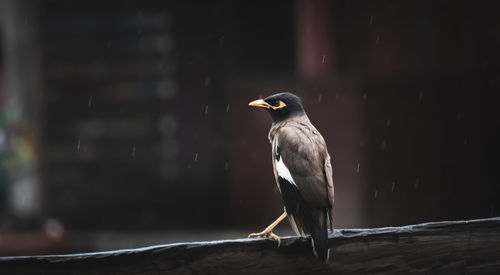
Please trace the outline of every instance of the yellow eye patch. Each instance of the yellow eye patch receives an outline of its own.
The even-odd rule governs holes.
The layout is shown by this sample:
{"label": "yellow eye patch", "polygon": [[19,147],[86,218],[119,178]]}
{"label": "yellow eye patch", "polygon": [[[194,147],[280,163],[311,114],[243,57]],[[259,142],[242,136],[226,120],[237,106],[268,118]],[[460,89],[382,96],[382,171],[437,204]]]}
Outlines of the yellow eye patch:
{"label": "yellow eye patch", "polygon": [[275,110],[283,108],[287,106],[284,102],[280,100],[279,103],[279,105],[278,106],[274,106],[270,105],[271,108]]}

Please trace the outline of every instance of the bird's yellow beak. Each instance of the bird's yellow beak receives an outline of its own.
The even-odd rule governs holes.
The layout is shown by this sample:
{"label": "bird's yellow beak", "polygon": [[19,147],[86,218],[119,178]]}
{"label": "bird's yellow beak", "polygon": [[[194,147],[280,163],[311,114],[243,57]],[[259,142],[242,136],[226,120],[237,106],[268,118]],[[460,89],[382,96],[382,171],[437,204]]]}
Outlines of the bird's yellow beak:
{"label": "bird's yellow beak", "polygon": [[249,103],[249,106],[260,107],[271,109],[275,110],[280,109],[287,106],[284,102],[280,100],[278,106],[274,106],[261,99],[259,99]]}
{"label": "bird's yellow beak", "polygon": [[270,109],[272,106],[265,101],[261,99],[257,99],[259,100],[255,100],[249,103],[249,106],[260,107],[261,107],[265,108]]}

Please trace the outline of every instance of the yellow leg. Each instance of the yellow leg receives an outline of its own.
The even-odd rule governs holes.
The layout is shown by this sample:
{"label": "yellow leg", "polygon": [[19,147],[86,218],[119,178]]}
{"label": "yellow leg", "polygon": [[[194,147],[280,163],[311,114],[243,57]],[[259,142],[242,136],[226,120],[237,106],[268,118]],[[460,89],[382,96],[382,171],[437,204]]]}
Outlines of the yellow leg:
{"label": "yellow leg", "polygon": [[280,245],[280,237],[273,233],[272,232],[272,231],[283,219],[287,217],[287,213],[285,211],[282,215],[266,228],[266,229],[259,233],[253,233],[249,234],[248,238],[259,237],[270,237],[277,241],[278,243],[278,248]]}

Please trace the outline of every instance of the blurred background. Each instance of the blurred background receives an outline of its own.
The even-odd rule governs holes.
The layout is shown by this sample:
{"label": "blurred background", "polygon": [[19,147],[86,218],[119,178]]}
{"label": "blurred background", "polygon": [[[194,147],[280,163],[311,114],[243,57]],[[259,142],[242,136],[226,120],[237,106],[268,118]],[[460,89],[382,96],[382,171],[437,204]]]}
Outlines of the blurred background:
{"label": "blurred background", "polygon": [[[325,137],[333,162],[335,189],[335,223],[337,228],[394,226],[431,221],[480,218],[499,216],[499,148],[500,22],[498,1],[388,1],[328,0],[262,1],[206,1],[122,0],[118,1],[0,0],[0,256],[94,251],[135,247],[172,242],[243,238],[249,233],[260,231],[282,213],[281,198],[274,181],[267,135],[271,121],[266,111],[247,107],[249,101],[281,91],[291,91],[300,96],[312,122]],[[276,230],[280,235],[292,234],[286,221]]]}

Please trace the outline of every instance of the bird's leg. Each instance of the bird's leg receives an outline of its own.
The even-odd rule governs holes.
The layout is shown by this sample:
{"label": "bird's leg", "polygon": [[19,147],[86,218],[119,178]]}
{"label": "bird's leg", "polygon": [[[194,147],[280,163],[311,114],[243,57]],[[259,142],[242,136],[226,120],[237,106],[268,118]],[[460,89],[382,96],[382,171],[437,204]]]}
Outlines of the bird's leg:
{"label": "bird's leg", "polygon": [[266,228],[266,229],[259,233],[253,233],[249,234],[248,238],[259,237],[270,237],[278,242],[278,248],[280,245],[280,237],[273,233],[272,232],[272,231],[283,219],[287,217],[287,213],[285,211],[282,215]]}

